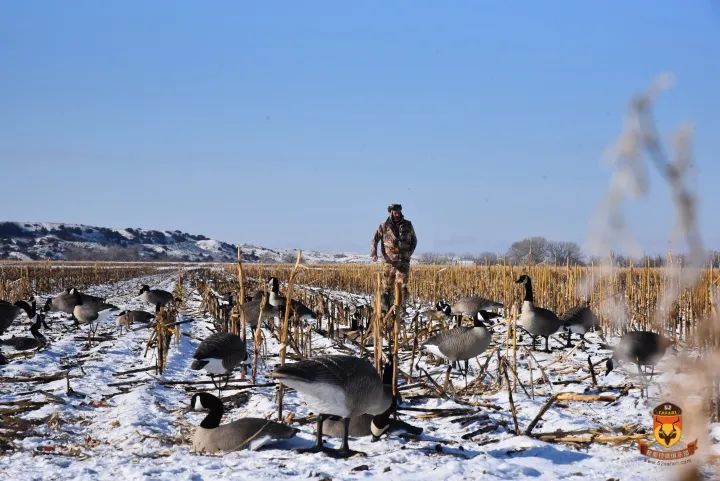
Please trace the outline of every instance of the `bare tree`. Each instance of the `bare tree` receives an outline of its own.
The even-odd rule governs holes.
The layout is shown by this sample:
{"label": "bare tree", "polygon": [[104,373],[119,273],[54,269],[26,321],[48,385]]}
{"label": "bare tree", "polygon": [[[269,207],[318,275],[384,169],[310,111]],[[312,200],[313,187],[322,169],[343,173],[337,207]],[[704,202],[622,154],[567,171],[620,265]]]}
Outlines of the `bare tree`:
{"label": "bare tree", "polygon": [[549,250],[549,242],[543,237],[537,236],[527,238],[514,242],[509,249],[506,255],[509,261],[515,264],[538,264],[546,262]]}
{"label": "bare tree", "polygon": [[547,261],[559,264],[584,264],[584,256],[579,245],[575,242],[563,241],[550,241],[547,245],[548,250]]}
{"label": "bare tree", "polygon": [[475,260],[477,264],[497,264],[499,259],[497,254],[489,251],[485,251],[476,256]]}
{"label": "bare tree", "polygon": [[420,264],[446,264],[452,262],[452,256],[447,254],[442,254],[430,252],[425,252],[427,253],[420,254],[417,259]]}

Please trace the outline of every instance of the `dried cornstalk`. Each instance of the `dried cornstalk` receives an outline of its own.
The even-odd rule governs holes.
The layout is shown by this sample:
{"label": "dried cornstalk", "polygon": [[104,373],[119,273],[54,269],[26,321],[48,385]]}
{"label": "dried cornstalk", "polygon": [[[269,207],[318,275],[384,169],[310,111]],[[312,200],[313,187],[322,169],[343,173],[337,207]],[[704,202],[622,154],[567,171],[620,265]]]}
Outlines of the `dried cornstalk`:
{"label": "dried cornstalk", "polygon": [[[284,317],[281,329],[280,338],[280,364],[281,366],[285,364],[287,344],[288,344],[289,318],[292,301],[292,292],[293,284],[301,259],[302,251],[299,249],[295,264],[291,272],[289,277],[286,295],[286,301]],[[278,420],[282,421],[282,411],[284,392],[284,387],[281,383],[278,390]]]}
{"label": "dried cornstalk", "polygon": [[[239,283],[238,296],[238,306],[242,305],[245,301],[244,282],[245,277],[244,276],[240,245],[238,245],[237,250],[238,285]],[[238,307],[240,313],[241,329],[241,337],[244,342],[246,339],[246,319],[244,310]],[[234,325],[234,333],[237,334],[237,325]]]}

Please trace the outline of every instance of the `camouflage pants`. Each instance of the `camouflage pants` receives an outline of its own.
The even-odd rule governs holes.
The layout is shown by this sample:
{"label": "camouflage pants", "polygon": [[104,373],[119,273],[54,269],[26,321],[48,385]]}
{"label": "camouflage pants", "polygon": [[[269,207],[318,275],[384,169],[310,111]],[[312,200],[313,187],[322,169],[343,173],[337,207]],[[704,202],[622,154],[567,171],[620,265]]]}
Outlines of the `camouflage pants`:
{"label": "camouflage pants", "polygon": [[394,297],[394,283],[400,284],[402,291],[403,299],[406,299],[408,294],[407,287],[409,276],[410,265],[409,262],[397,262],[393,264],[385,261],[383,271],[383,290],[392,297]]}

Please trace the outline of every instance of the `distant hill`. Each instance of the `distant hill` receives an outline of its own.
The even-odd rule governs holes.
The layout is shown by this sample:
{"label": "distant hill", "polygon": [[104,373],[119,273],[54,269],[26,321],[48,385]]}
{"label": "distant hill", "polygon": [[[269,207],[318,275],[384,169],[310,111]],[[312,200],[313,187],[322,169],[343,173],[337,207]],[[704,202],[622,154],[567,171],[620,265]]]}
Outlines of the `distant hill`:
{"label": "distant hill", "polygon": [[[23,222],[0,222],[0,259],[35,260],[92,260],[115,261],[179,261],[202,262],[232,262],[236,260],[237,245],[212,239],[205,236],[185,233],[178,230],[170,231],[145,230],[137,228],[116,229],[78,224]],[[242,243],[243,261],[248,262],[294,262],[296,253],[292,249],[276,250]],[[310,263],[333,262],[369,262],[368,255],[303,251],[303,260]]]}

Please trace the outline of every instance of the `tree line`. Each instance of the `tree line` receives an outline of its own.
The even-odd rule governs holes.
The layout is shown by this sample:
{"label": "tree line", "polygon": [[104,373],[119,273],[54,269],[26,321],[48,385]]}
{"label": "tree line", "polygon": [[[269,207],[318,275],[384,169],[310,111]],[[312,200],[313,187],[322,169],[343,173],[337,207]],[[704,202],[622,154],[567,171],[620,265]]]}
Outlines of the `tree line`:
{"label": "tree line", "polygon": [[[606,259],[588,256],[584,254],[580,246],[576,242],[564,241],[553,241],[541,236],[533,236],[515,242],[503,253],[498,253],[486,251],[478,254],[458,254],[453,252],[443,253],[423,253],[416,257],[421,264],[437,264],[460,263],[485,265],[492,264],[533,265],[537,264],[558,265],[586,265],[603,263]],[[647,255],[635,258],[618,254],[612,254],[613,264],[622,266],[632,264],[638,266],[660,267],[669,264],[671,257],[674,264],[685,262],[683,255]],[[711,251],[708,255],[708,265],[715,267],[720,267],[720,251]]]}

